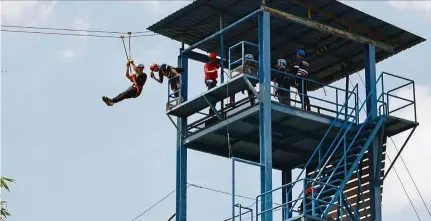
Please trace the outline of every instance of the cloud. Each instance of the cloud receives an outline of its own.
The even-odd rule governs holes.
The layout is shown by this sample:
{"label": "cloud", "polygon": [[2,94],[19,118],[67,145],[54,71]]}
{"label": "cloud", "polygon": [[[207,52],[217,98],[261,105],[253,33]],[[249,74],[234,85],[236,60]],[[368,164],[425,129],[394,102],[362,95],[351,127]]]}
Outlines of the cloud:
{"label": "cloud", "polygon": [[[431,206],[431,176],[425,175],[429,173],[427,165],[431,160],[431,145],[429,139],[431,128],[431,116],[428,114],[431,109],[431,85],[425,86],[416,86],[417,112],[419,126],[408,143],[401,155],[405,162],[429,207]],[[383,198],[383,209],[385,216],[392,217],[387,220],[404,220],[399,216],[414,215],[413,210],[396,176],[394,171],[391,171],[384,183]],[[414,204],[418,210],[419,216],[424,217],[429,216],[424,207],[422,201],[400,159],[395,163],[395,167]],[[396,116],[406,119],[411,119],[414,114],[413,107],[401,111]],[[404,133],[393,137],[398,150],[406,139],[408,134]],[[396,154],[392,141],[388,139],[388,153],[392,161]],[[411,88],[404,90],[400,90],[397,96],[405,98],[413,93]],[[404,105],[400,101],[390,100],[396,107]],[[386,169],[389,165],[389,161],[388,163]]]}
{"label": "cloud", "polygon": [[431,1],[388,1],[388,5],[389,4],[393,7],[399,10],[412,10],[422,12],[424,13],[431,18]]}
{"label": "cloud", "polygon": [[70,49],[64,49],[62,52],[62,54],[63,58],[68,59],[73,58],[75,56],[76,52],[74,50]]}
{"label": "cloud", "polygon": [[1,17],[3,23],[10,23],[24,25],[33,25],[33,26],[46,24],[48,20],[53,14],[53,10],[57,2],[53,1],[1,1]]}

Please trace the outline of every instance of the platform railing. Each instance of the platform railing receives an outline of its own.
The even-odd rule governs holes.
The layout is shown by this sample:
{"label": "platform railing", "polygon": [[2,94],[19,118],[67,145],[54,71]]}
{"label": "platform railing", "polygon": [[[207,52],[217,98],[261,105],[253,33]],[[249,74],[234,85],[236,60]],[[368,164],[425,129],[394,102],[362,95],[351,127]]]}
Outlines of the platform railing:
{"label": "platform railing", "polygon": [[[181,104],[183,100],[181,99],[182,97],[182,80],[181,75],[178,75],[169,79],[168,80],[168,101],[166,105],[166,111],[167,111]],[[172,82],[177,83],[174,81],[178,81],[179,82],[178,86],[179,85],[178,89],[175,91],[172,90],[170,85],[171,85]]]}
{"label": "platform railing", "polygon": [[[259,62],[255,60],[251,59],[245,57],[246,54],[252,54],[254,53],[249,53],[246,51],[251,51],[246,48],[249,47],[254,48],[254,50],[258,50],[258,46],[259,45],[244,41],[242,41],[230,47],[228,53],[229,65],[228,70],[229,68],[229,78],[231,78],[235,77],[234,72],[235,74],[235,69],[239,67],[243,68],[245,67],[247,62],[254,63],[257,67],[259,64]],[[240,59],[233,60],[233,50],[240,48],[241,48],[241,52],[239,58]],[[239,73],[236,75],[240,74],[240,72],[236,72]]]}
{"label": "platform railing", "polygon": [[[255,202],[256,207],[255,212],[256,221],[267,213],[281,209],[286,210],[284,209],[291,206],[290,211],[283,212],[286,214],[292,212],[298,213],[298,216],[289,218],[291,221],[302,216],[310,216],[334,220],[338,220],[337,218],[347,217],[351,221],[355,221],[359,220],[359,215],[352,208],[345,195],[339,187],[318,181],[306,178],[303,178],[271,190],[261,194],[256,197]],[[302,190],[297,198],[272,207],[259,212],[259,202],[261,198],[279,191],[291,189],[299,185]],[[316,190],[323,187],[328,187],[340,193],[338,201],[334,203],[326,200],[319,199],[315,194]],[[334,217],[324,216],[324,208],[328,207],[336,207],[341,212]],[[301,203],[301,209],[295,210],[293,205],[297,203]],[[311,194],[305,194],[307,188],[311,188]]]}
{"label": "platform railing", "polygon": [[[412,80],[386,72],[382,72],[377,80],[377,85],[381,87],[380,89],[381,91],[379,100],[377,98],[378,105],[378,109],[379,115],[386,115],[393,116],[395,112],[399,112],[400,110],[404,110],[409,107],[413,107],[414,122],[417,122],[416,98],[415,93],[415,82]],[[387,82],[387,78],[392,78],[394,83],[396,79],[404,83],[400,84],[402,85],[392,87],[389,91],[385,82]],[[408,91],[411,86],[411,99],[407,98],[407,94],[400,95],[395,95],[394,93],[399,91],[403,89]],[[397,102],[404,102],[404,105],[399,105],[393,104]],[[392,98],[393,102],[389,102]]]}
{"label": "platform railing", "polygon": [[[274,97],[278,98],[279,102],[283,104],[280,100],[287,100],[287,105],[297,106],[289,103],[299,103],[302,109],[305,109],[305,98],[307,97],[314,100],[323,103],[323,107],[322,105],[312,104],[310,101],[310,106],[312,109],[316,109],[317,113],[328,115],[334,117],[340,118],[342,115],[341,119],[350,120],[353,122],[358,123],[359,119],[358,108],[358,87],[356,87],[351,91],[339,88],[297,75],[292,74],[284,72],[274,69],[271,71],[277,75],[281,75],[288,78],[291,82],[289,88],[286,88],[278,86],[273,86],[271,87],[279,91],[284,91],[290,93],[295,94],[295,99],[292,99],[291,96],[287,97],[283,97],[278,94],[273,94]],[[329,99],[325,98],[328,96],[325,89],[325,96],[323,99],[321,96],[315,95],[310,95],[310,92],[304,93],[300,93],[299,88],[303,91],[305,87],[310,84],[315,84],[330,90],[330,92],[334,92],[335,96],[331,98],[331,93]],[[297,96],[301,96],[300,101],[296,100]],[[349,98],[345,101],[346,93]],[[351,115],[346,114],[352,110]],[[344,108],[344,113],[339,111]],[[299,85],[300,88],[296,87],[295,84]],[[292,90],[292,88],[297,88],[297,90]],[[353,95],[353,97],[349,96]]]}

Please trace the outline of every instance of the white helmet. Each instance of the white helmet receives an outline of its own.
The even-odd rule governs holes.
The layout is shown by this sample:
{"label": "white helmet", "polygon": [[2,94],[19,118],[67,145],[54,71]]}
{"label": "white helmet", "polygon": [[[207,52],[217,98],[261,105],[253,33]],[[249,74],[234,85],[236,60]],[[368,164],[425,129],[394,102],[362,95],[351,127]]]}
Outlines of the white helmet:
{"label": "white helmet", "polygon": [[287,61],[284,59],[278,59],[278,63],[283,66],[287,66]]}
{"label": "white helmet", "polygon": [[251,54],[247,54],[246,53],[245,58],[249,59],[254,60],[254,56]]}

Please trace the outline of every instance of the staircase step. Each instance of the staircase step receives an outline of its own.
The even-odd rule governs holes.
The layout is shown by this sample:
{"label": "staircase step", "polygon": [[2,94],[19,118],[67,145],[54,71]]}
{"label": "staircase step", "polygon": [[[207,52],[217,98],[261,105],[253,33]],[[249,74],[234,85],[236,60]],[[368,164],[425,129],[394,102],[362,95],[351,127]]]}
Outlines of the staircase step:
{"label": "staircase step", "polygon": [[346,135],[347,141],[349,144],[356,136],[356,140],[365,138],[365,139],[369,137],[371,133],[371,130],[365,130],[367,131],[362,131],[361,133],[357,135],[357,133],[350,134]]}

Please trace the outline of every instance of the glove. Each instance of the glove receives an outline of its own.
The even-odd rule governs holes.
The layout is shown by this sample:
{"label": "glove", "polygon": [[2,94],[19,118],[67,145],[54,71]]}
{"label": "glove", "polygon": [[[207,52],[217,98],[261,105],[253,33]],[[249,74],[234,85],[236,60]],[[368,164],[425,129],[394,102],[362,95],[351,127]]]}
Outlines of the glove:
{"label": "glove", "polygon": [[128,60],[129,63],[134,63],[134,60],[130,58]]}

